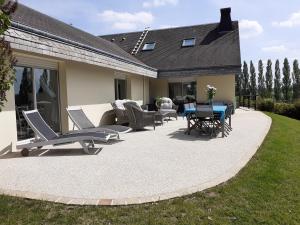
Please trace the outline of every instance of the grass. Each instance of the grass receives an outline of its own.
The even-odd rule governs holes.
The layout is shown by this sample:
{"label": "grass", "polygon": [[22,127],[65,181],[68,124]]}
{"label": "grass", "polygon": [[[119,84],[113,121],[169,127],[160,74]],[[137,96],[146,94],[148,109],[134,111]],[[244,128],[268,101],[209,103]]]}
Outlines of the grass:
{"label": "grass", "polygon": [[0,224],[82,224],[128,224],[132,225],[155,224],[171,225],[178,224],[185,224],[189,225],[200,224],[300,224],[300,121],[278,115],[267,113],[273,121],[271,129],[263,144],[256,154],[248,164],[236,177],[225,183],[205,191],[184,197],[164,201],[157,203],[131,206],[113,207],[79,206],[71,206],[5,196],[0,196]]}

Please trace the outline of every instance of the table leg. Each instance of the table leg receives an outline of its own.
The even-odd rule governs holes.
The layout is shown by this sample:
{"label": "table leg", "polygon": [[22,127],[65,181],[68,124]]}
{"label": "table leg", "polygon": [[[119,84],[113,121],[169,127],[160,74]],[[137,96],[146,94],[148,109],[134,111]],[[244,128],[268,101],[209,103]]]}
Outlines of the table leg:
{"label": "table leg", "polygon": [[225,135],[225,119],[223,119],[222,122],[222,137],[226,136]]}
{"label": "table leg", "polygon": [[187,131],[186,132],[189,136],[190,134],[190,128],[191,130],[190,125],[190,119],[188,115],[187,117]]}

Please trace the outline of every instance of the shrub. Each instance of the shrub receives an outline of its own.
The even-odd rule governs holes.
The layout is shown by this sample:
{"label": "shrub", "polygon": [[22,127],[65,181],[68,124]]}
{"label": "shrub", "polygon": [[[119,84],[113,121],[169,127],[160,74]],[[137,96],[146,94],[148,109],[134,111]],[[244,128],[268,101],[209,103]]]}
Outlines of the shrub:
{"label": "shrub", "polygon": [[262,111],[264,111],[273,112],[274,108],[274,101],[271,99],[265,99],[259,98],[257,101],[257,108]]}
{"label": "shrub", "polygon": [[300,100],[298,100],[298,101],[294,103],[295,109],[295,117],[293,117],[300,120]]}
{"label": "shrub", "polygon": [[295,106],[293,104],[285,103],[275,103],[274,108],[274,113],[290,117],[294,117],[293,116],[295,113]]}
{"label": "shrub", "polygon": [[300,120],[300,100],[295,101],[292,105],[292,103],[273,103],[275,102],[271,99],[267,99],[259,98],[257,100],[257,109],[263,111],[273,112],[281,115]]}
{"label": "shrub", "polygon": [[297,102],[293,104],[285,103],[276,103],[274,106],[274,113],[282,115],[293,118],[298,119],[300,119],[300,102]]}

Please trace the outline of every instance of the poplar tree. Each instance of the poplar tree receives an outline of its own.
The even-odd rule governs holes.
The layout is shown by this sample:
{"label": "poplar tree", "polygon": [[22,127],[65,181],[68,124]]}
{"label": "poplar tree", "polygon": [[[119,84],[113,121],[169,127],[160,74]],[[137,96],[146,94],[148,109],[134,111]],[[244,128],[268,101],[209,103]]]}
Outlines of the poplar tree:
{"label": "poplar tree", "polygon": [[293,79],[293,99],[299,99],[300,97],[300,72],[298,60],[295,59],[293,62],[293,71],[292,75]]}
{"label": "poplar tree", "polygon": [[244,61],[243,67],[243,71],[242,75],[243,75],[242,79],[242,83],[243,93],[244,95],[248,95],[249,93],[249,75],[248,66],[246,62]]}
{"label": "poplar tree", "polygon": [[281,93],[281,80],[280,65],[279,61],[277,58],[275,65],[275,71],[274,88],[274,97],[276,101],[280,101],[281,99],[282,94]]}
{"label": "poplar tree", "polygon": [[272,66],[272,61],[269,59],[267,62],[266,73],[265,77],[266,87],[266,97],[271,98],[272,98],[273,81]]}
{"label": "poplar tree", "polygon": [[240,74],[236,74],[236,96],[240,97],[239,98],[239,106],[241,102],[242,90],[242,74],[238,73]]}
{"label": "poplar tree", "polygon": [[250,93],[252,96],[256,96],[257,90],[256,77],[256,73],[255,68],[252,61],[250,61]]}
{"label": "poplar tree", "polygon": [[284,61],[283,72],[282,85],[283,99],[286,101],[290,101],[291,95],[291,83],[290,70],[290,66],[287,58],[285,58]]}
{"label": "poplar tree", "polygon": [[258,93],[260,97],[264,98],[265,96],[265,80],[263,72],[263,65],[262,60],[259,60],[258,67]]}

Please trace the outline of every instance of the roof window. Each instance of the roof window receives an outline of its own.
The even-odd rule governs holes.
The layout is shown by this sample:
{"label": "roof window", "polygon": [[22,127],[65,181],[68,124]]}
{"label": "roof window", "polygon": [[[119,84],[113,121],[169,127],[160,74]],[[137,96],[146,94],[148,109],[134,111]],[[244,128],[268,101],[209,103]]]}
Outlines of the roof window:
{"label": "roof window", "polygon": [[182,47],[188,47],[195,46],[196,39],[194,38],[190,38],[188,39],[184,39],[182,42]]}
{"label": "roof window", "polygon": [[145,43],[142,50],[144,51],[153,50],[155,47],[156,43],[154,42],[150,42],[152,43]]}

